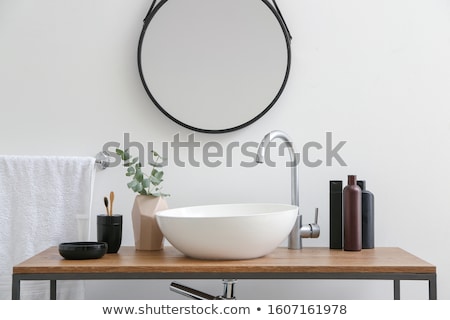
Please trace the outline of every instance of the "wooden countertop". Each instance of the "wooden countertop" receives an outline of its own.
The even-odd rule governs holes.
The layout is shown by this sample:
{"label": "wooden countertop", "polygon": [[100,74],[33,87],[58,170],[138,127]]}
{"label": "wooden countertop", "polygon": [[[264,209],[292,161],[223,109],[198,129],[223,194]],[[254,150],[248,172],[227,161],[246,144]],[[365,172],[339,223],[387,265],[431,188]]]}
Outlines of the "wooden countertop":
{"label": "wooden countertop", "polygon": [[270,254],[259,259],[226,261],[214,260],[199,260],[188,258],[172,247],[168,247],[160,251],[138,251],[133,247],[121,247],[117,254],[107,254],[100,259],[78,260],[66,260],[59,255],[57,247],[52,247],[13,267],[13,274],[76,273],[160,273],[164,274],[177,273],[189,274],[204,273],[239,273],[245,275],[245,273],[436,273],[436,267],[429,263],[399,248],[384,247],[363,250],[359,252],[351,252],[340,250],[332,250],[325,248],[308,247],[301,250],[290,250],[286,248],[278,248]]}

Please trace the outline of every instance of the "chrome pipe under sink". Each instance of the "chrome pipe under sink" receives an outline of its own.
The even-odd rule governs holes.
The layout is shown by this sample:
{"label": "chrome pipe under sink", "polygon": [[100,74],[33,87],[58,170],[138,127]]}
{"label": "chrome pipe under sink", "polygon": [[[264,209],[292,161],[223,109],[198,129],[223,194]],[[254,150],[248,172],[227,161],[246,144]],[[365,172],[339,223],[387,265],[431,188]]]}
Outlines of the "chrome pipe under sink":
{"label": "chrome pipe under sink", "polygon": [[233,279],[228,279],[224,280],[223,279],[224,289],[223,295],[219,296],[214,296],[201,291],[197,290],[176,282],[172,282],[169,287],[171,291],[192,299],[197,300],[235,300],[234,293],[234,286],[237,281]]}

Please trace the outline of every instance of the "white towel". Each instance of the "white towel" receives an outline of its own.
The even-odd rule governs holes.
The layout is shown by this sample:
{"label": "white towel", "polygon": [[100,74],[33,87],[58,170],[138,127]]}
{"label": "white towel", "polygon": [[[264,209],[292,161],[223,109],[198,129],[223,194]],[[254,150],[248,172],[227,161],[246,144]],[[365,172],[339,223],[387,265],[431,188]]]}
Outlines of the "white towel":
{"label": "white towel", "polygon": [[[95,171],[95,159],[90,157],[13,156],[0,156],[0,299],[11,299],[12,267],[17,264],[51,246],[57,246],[60,242],[88,241],[89,222]],[[22,281],[21,299],[49,299],[49,282]],[[84,283],[79,281],[58,281],[57,299],[84,299]]]}

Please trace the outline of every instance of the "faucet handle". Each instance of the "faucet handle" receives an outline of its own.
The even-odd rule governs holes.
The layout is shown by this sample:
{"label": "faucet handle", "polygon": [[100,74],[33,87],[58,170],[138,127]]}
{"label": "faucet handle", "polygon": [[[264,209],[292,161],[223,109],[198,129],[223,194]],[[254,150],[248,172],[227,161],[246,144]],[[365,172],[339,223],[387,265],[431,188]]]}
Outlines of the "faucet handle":
{"label": "faucet handle", "polygon": [[318,208],[316,208],[315,211],[315,219],[314,223],[312,223],[305,225],[301,225],[300,232],[302,238],[318,238],[320,234],[320,227],[318,224]]}
{"label": "faucet handle", "polygon": [[311,232],[311,238],[318,238],[320,234],[320,228],[318,224],[318,220],[319,210],[317,207],[315,210],[315,216],[314,223],[310,224]]}

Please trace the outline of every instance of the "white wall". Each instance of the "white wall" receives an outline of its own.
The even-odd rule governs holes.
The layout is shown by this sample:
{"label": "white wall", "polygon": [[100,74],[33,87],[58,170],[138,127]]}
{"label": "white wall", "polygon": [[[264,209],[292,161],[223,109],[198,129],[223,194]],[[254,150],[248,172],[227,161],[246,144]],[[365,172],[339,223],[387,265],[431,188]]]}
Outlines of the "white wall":
{"label": "white wall", "polygon": [[[322,237],[304,242],[306,246],[328,246],[328,180],[345,179],[347,174],[355,174],[365,179],[376,200],[376,246],[400,246],[436,265],[438,269],[438,298],[450,300],[450,262],[448,258],[450,215],[450,171],[447,166],[450,162],[450,110],[450,5],[448,1],[392,0],[291,1],[278,0],[293,37],[292,48],[293,57],[291,75],[284,94],[274,108],[254,125],[236,132],[220,135],[195,134],[196,139],[204,143],[211,140],[226,144],[232,141],[259,141],[269,130],[280,129],[289,133],[298,147],[311,140],[325,143],[325,132],[333,132],[333,139],[348,141],[340,154],[349,165],[313,168],[301,167],[301,207],[305,221],[312,220],[314,207],[320,207]],[[132,140],[144,143],[151,141],[157,146],[179,132],[185,139],[190,132],[166,119],[150,102],[140,82],[136,61],[137,41],[151,0],[120,1],[116,0],[0,0],[0,124],[1,154],[66,155],[93,156],[109,141],[122,141],[124,132],[130,133]],[[171,165],[166,170],[166,190],[173,195],[167,200],[172,207],[196,204],[249,201],[289,202],[289,169],[261,167],[246,169],[236,165],[232,168],[178,167]],[[312,281],[240,281],[237,294],[241,299],[392,299],[392,282],[352,281]],[[92,281],[87,284],[87,298],[92,299],[171,299],[180,297],[168,291],[169,281]],[[133,245],[129,216],[135,195],[127,188],[123,169],[119,167],[99,172],[96,181],[94,215],[103,212],[102,197],[112,190],[116,192],[116,210],[127,217],[124,233],[124,245]],[[427,298],[426,283],[407,282],[403,285],[402,298]],[[221,285],[219,281],[185,281],[211,293],[221,293]],[[236,152],[236,163],[242,157]]]}

